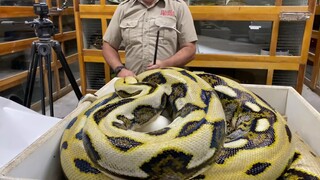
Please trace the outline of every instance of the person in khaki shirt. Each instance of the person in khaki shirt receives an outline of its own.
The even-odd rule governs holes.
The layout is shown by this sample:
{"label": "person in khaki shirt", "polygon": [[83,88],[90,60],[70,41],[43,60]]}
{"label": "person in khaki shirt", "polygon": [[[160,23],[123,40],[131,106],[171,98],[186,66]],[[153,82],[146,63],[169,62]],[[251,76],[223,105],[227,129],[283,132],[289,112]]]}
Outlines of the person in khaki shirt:
{"label": "person in khaki shirt", "polygon": [[[193,59],[196,51],[196,46],[197,36],[190,11],[186,3],[182,0],[126,0],[118,6],[103,37],[103,55],[106,61],[119,77],[134,76],[147,70],[173,66],[182,67]],[[124,45],[126,57],[125,66],[122,65],[118,52],[120,44]],[[154,63],[155,48],[158,30],[159,34],[156,63]]]}

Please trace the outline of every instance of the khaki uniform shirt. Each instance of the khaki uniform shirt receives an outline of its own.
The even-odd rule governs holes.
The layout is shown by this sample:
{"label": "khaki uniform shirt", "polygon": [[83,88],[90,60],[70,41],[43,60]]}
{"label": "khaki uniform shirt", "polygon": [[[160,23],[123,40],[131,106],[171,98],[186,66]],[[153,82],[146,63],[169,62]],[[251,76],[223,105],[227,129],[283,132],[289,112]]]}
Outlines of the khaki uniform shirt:
{"label": "khaki uniform shirt", "polygon": [[159,29],[159,34],[157,58],[160,60],[169,58],[177,52],[184,43],[197,41],[197,35],[195,31],[193,20],[189,9],[186,3],[182,0],[160,0],[150,7],[145,6],[141,0],[127,0],[118,6],[107,29],[103,39],[113,47],[118,49],[121,43],[125,46],[126,58],[125,64],[126,68],[138,74],[146,70],[147,65],[153,62],[154,56],[157,32]]}

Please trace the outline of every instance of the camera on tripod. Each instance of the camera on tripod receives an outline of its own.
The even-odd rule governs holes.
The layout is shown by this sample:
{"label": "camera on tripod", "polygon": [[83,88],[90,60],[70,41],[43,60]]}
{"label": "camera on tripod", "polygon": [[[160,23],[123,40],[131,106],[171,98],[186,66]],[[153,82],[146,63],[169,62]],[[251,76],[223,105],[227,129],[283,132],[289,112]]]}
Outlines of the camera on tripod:
{"label": "camera on tripod", "polygon": [[[54,34],[54,26],[52,21],[48,18],[50,11],[46,3],[35,3],[33,6],[35,14],[40,16],[32,21],[26,21],[23,23],[29,25],[35,29],[35,33],[39,40],[33,41],[31,46],[31,50],[32,58],[29,68],[26,86],[24,101],[23,103],[25,106],[30,108],[33,91],[37,69],[39,68],[40,73],[41,95],[41,102],[42,114],[45,114],[45,96],[44,71],[46,67],[48,87],[49,92],[48,95],[50,107],[50,115],[53,116],[53,104],[52,77],[51,62],[52,56],[51,49],[53,49],[57,56],[57,58],[60,62],[63,69],[68,78],[71,85],[79,101],[82,96],[82,94],[68,64],[68,63],[62,51],[60,43],[56,40],[50,39]],[[67,0],[63,4],[62,8],[58,8],[54,11],[60,12],[67,8]],[[1,21],[0,24],[20,24],[19,22],[11,21]]]}
{"label": "camera on tripod", "polygon": [[52,21],[49,18],[48,20],[49,9],[46,3],[36,3],[33,5],[34,13],[37,15],[39,15],[39,18],[35,19],[32,21],[26,21],[25,24],[28,24],[35,29],[35,32],[36,36],[41,40],[39,41],[49,39],[54,35],[55,29],[55,28]]}

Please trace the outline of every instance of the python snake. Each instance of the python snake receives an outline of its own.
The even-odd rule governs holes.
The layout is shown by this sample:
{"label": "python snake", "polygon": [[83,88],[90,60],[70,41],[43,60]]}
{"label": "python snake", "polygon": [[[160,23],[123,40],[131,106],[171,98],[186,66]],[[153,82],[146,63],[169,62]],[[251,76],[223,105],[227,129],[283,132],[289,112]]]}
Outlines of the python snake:
{"label": "python snake", "polygon": [[[291,131],[282,116],[262,99],[232,80],[209,73],[196,73],[178,68],[165,68],[145,72],[135,77],[119,78],[115,83],[115,92],[106,95],[94,101],[90,107],[79,115],[71,120],[65,130],[61,140],[60,157],[63,170],[68,179],[278,179],[319,179],[319,167],[305,168],[301,164],[301,154],[295,150]],[[143,127],[155,120],[160,114],[165,115],[171,122],[167,125],[151,131],[144,132]]]}

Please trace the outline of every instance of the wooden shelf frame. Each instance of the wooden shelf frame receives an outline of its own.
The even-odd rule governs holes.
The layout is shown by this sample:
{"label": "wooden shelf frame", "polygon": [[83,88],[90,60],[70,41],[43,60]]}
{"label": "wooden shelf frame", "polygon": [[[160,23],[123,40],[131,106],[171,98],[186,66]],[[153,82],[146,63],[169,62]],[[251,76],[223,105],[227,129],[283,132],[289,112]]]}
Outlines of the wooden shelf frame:
{"label": "wooden shelf frame", "polygon": [[[308,51],[312,34],[312,30],[315,8],[315,0],[309,0],[309,6],[281,6],[282,1],[277,0],[275,6],[189,6],[191,12],[194,20],[221,20],[244,21],[270,21],[273,25],[270,46],[270,55],[215,54],[197,54],[194,60],[187,65],[191,67],[212,67],[223,68],[246,69],[263,69],[268,70],[266,84],[271,85],[273,78],[273,74],[275,70],[290,70],[297,71],[298,73],[297,83],[295,88],[298,92],[302,92],[303,83],[305,72],[306,63],[309,55]],[[88,89],[87,90],[85,63],[90,62],[105,63],[100,50],[85,49],[83,43],[82,27],[81,20],[84,19],[97,19],[101,20],[102,32],[103,35],[107,27],[106,19],[111,19],[117,5],[107,5],[101,0],[101,4],[93,5],[79,4],[77,0],[74,0],[77,35],[79,61],[81,76],[81,82],[82,92],[86,93]],[[306,20],[305,29],[301,47],[302,47],[300,56],[276,56],[277,43],[280,20],[280,14],[286,12],[302,12],[311,14],[310,18]],[[106,63],[105,68],[106,74],[110,74],[110,69]],[[124,52],[119,52],[123,62],[125,62],[124,56]],[[110,75],[106,75],[106,81],[110,81]]]}
{"label": "wooden shelf frame", "polygon": [[[304,81],[307,86],[319,95],[320,95],[320,77],[319,79],[320,71],[320,30],[312,30],[312,34],[311,38],[317,40],[317,42],[315,46],[315,52],[308,52],[308,58],[307,60],[312,62],[313,64],[311,72],[311,77],[309,78],[306,76],[305,75]],[[318,4],[317,4],[315,12],[315,15],[320,15],[320,5]]]}

